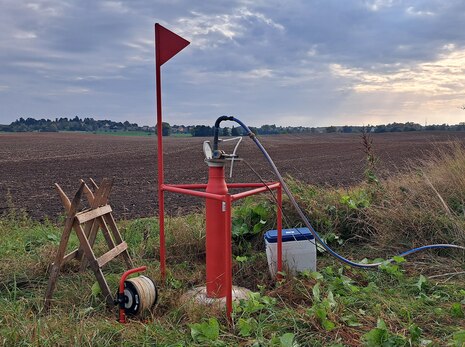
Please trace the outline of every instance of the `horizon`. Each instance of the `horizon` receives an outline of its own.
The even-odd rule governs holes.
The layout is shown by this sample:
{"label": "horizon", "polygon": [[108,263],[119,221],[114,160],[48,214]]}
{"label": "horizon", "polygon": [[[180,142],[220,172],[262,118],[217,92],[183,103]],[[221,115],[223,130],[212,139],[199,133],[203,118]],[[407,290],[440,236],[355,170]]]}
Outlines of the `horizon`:
{"label": "horizon", "polygon": [[414,122],[420,124],[459,124],[465,117],[465,3],[458,0],[446,2],[425,1],[377,0],[310,2],[292,1],[288,2],[235,0],[226,4],[181,0],[170,3],[144,0],[133,1],[67,2],[56,0],[32,1],[26,3],[9,1],[0,4],[0,123],[8,124],[25,115],[40,119],[45,114],[93,114],[95,118],[105,118],[155,126],[154,22],[158,22],[192,43],[162,68],[164,121],[173,124],[211,124],[221,114],[234,114],[252,126],[267,124],[313,127],[326,127],[336,124],[380,124]]}
{"label": "horizon", "polygon": [[[261,124],[257,126],[251,126],[257,128],[268,125],[285,128],[288,127],[296,128],[300,127],[309,128],[325,128],[332,127],[341,128],[346,126],[351,127],[361,128],[366,127],[371,127],[384,126],[396,124],[411,124],[418,125],[422,127],[433,126],[442,126],[440,125],[453,126],[461,125],[465,124],[465,120],[455,124],[447,123],[423,124],[410,121],[405,122],[396,122],[376,124],[365,124],[361,125],[355,124],[333,124],[326,126],[314,126],[294,125],[290,125],[284,126],[276,124]],[[99,119],[91,116],[81,117],[77,116],[71,117],[62,116],[58,117],[54,117],[50,118],[46,117],[37,118],[31,117],[20,117],[13,121],[7,124],[0,124],[0,126],[8,126],[20,120],[20,118],[26,119],[31,118],[37,121],[43,120],[48,121],[55,122],[61,118],[71,120],[77,117],[82,121],[86,118],[92,119],[95,121],[106,121],[118,123],[124,123],[130,120],[114,120],[107,118]],[[174,124],[169,123],[170,127],[177,126],[189,127],[202,126],[211,126],[208,124]],[[139,127],[148,127],[153,128],[157,125],[151,125],[141,124],[134,122]],[[237,124],[230,126],[224,126],[219,128],[226,128],[237,127]],[[212,124],[215,122],[213,120]]]}

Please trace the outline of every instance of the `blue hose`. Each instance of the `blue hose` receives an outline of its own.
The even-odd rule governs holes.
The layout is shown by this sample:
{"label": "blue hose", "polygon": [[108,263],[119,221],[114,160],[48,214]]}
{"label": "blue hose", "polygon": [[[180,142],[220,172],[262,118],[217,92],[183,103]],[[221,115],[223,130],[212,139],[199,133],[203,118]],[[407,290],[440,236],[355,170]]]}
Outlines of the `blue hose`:
{"label": "blue hose", "polygon": [[[238,119],[234,117],[228,117],[228,120],[231,120],[237,123],[243,128],[246,133],[255,143],[263,154],[275,173],[283,189],[306,226],[310,231],[314,237],[324,248],[327,251],[334,257],[342,262],[354,267],[365,268],[374,268],[384,264],[393,262],[395,258],[391,258],[385,261],[381,262],[367,264],[354,262],[340,255],[329,247],[315,230],[305,215],[293,196],[276,166],[264,147],[262,145],[255,135],[249,128],[248,126]],[[415,248],[399,254],[400,258],[420,251],[429,249],[448,248],[452,248],[465,250],[465,247],[451,244],[432,244]]]}

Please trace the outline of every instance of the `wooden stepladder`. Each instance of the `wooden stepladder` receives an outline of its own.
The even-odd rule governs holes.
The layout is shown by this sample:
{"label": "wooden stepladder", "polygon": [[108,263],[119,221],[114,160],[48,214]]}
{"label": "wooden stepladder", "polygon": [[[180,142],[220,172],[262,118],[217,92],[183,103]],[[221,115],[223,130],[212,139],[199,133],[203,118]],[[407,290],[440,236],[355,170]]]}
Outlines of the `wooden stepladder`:
{"label": "wooden stepladder", "polygon": [[[104,179],[99,187],[92,179],[90,179],[93,192],[82,179],[80,186],[71,202],[57,183],[55,185],[67,213],[64,229],[54,263],[52,264],[45,298],[44,309],[49,308],[61,267],[65,262],[75,259],[80,260],[80,271],[84,270],[89,266],[94,272],[102,292],[108,305],[114,304],[112,295],[102,271],[102,267],[117,256],[122,255],[129,270],[134,267],[127,249],[127,243],[123,241],[120,233],[117,228],[108,199],[113,183],[113,179]],[[97,258],[92,249],[99,229],[101,230],[109,249],[106,253]],[[70,235],[74,228],[79,240],[79,248],[65,255]],[[86,197],[89,205],[88,209],[79,212],[81,200],[83,193]]]}

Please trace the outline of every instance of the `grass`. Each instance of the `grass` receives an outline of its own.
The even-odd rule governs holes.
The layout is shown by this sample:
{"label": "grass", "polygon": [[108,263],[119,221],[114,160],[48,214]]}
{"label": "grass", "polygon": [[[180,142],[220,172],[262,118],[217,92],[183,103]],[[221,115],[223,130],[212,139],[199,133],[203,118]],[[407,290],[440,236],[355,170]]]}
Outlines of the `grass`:
{"label": "grass", "polygon": [[192,137],[192,134],[188,133],[190,134],[184,133],[177,133],[173,134],[174,133],[170,134],[170,137],[178,137],[183,138],[188,137]]}
{"label": "grass", "polygon": [[[168,276],[165,282],[161,282],[158,259],[158,223],[155,218],[121,221],[119,226],[136,266],[148,265],[147,275],[155,280],[159,288],[160,301],[151,311],[132,319],[124,326],[116,322],[116,308],[107,308],[95,285],[96,279],[90,271],[78,272],[79,264],[72,262],[64,266],[55,293],[51,312],[43,312],[42,307],[48,276],[47,272],[60,238],[63,223],[35,222],[11,206],[9,214],[0,219],[0,344],[8,346],[150,346],[453,346],[465,346],[465,275],[464,254],[460,251],[431,251],[416,255],[406,260],[398,257],[395,262],[370,271],[351,268],[342,265],[324,253],[318,256],[318,272],[304,272],[295,277],[286,274],[279,283],[269,276],[260,227],[274,228],[273,214],[265,214],[263,207],[270,208],[270,200],[249,200],[236,208],[235,221],[236,230],[233,263],[233,283],[249,288],[254,292],[248,300],[235,304],[232,324],[228,323],[224,313],[185,305],[179,298],[190,288],[205,284],[205,223],[203,214],[166,218]],[[461,147],[454,145],[433,154],[430,159],[389,180],[381,180],[376,177],[375,160],[368,164],[366,183],[346,190],[314,187],[289,179],[290,186],[316,226],[338,251],[353,259],[385,257],[411,246],[434,241],[464,244],[463,224],[465,217],[463,211],[465,150]],[[124,270],[123,261],[115,260],[105,266],[105,274],[111,288],[116,290],[119,277]],[[286,203],[285,212],[291,227],[299,224]],[[103,239],[98,237],[95,252],[101,255],[105,250]],[[77,247],[77,238],[72,234],[70,247]],[[249,224],[252,233],[247,233],[244,224]]]}
{"label": "grass", "polygon": [[[365,182],[349,189],[330,189],[307,185],[291,178],[288,181],[291,188],[298,198],[299,204],[304,208],[315,227],[324,234],[336,234],[345,239],[355,239],[361,242],[374,243],[390,252],[404,248],[408,245],[413,247],[429,243],[455,243],[463,245],[465,240],[465,147],[456,143],[452,143],[444,147],[436,149],[429,154],[430,159],[417,163],[412,163],[405,172],[384,180],[377,178],[375,168],[369,168]],[[286,214],[295,225],[301,223],[289,204],[285,205]]]}
{"label": "grass", "polygon": [[[157,306],[151,311],[123,326],[116,322],[116,308],[106,308],[103,299],[92,291],[96,281],[90,270],[79,274],[77,262],[65,266],[59,279],[51,312],[47,314],[41,310],[47,279],[47,270],[58,244],[61,228],[50,223],[39,224],[21,216],[13,218],[7,217],[0,221],[1,250],[0,255],[0,343],[8,346],[51,345],[127,346],[140,345],[185,346],[239,345],[273,346],[378,346],[387,341],[386,346],[445,346],[462,346],[465,322],[464,315],[465,294],[463,277],[453,275],[428,278],[432,274],[464,271],[463,260],[425,255],[415,259],[421,263],[403,263],[388,265],[377,271],[358,270],[343,266],[324,255],[319,257],[319,272],[305,272],[296,277],[289,276],[277,283],[268,276],[265,252],[252,252],[245,261],[234,261],[234,282],[256,291],[249,300],[236,305],[234,311],[234,325],[228,325],[225,315],[188,307],[179,302],[181,295],[190,288],[204,283],[205,259],[203,216],[198,214],[167,219],[168,275],[165,283],[161,282],[157,260],[158,236],[156,219],[141,219],[119,223],[136,265],[147,265],[149,277],[154,278],[159,287],[161,297]],[[115,259],[105,270],[110,287],[116,291],[119,276],[124,270],[122,262]],[[356,258],[362,251],[349,247],[339,250]],[[98,239],[97,252],[104,252],[103,240]],[[74,234],[70,242],[76,247],[77,241]]]}

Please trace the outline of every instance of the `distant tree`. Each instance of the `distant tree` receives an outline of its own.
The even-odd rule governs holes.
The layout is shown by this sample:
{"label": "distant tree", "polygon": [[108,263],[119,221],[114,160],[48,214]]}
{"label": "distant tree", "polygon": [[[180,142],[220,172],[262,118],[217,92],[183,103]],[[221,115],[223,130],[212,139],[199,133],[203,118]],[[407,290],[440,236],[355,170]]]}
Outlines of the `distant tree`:
{"label": "distant tree", "polygon": [[326,132],[329,133],[333,133],[337,132],[337,128],[334,126],[328,126],[330,127],[326,127]]}
{"label": "distant tree", "polygon": [[191,128],[191,132],[192,136],[196,137],[200,137],[213,136],[213,128],[209,126],[201,125],[197,125]]}
{"label": "distant tree", "polygon": [[271,125],[265,124],[266,125],[262,125],[259,129],[259,133],[262,134],[276,134],[280,133],[281,128],[276,127],[275,123]]}
{"label": "distant tree", "polygon": [[227,136],[231,136],[231,129],[227,127],[226,127],[222,129],[222,136],[229,137]]}
{"label": "distant tree", "polygon": [[254,133],[254,134],[258,134],[260,133],[259,128],[255,127],[249,127],[250,131]]}
{"label": "distant tree", "polygon": [[58,129],[56,124],[55,123],[52,123],[48,124],[46,126],[42,127],[40,131],[43,132],[58,132]]}
{"label": "distant tree", "polygon": [[351,126],[346,126],[348,125],[342,127],[342,132],[345,133],[352,133],[352,129],[353,130]]}
{"label": "distant tree", "polygon": [[169,136],[171,131],[171,128],[169,123],[165,122],[163,122],[162,125],[162,136]]}
{"label": "distant tree", "polygon": [[[162,136],[169,136],[171,133],[171,128],[170,124],[166,122],[162,122]],[[155,132],[158,132],[157,127],[155,127]]]}
{"label": "distant tree", "polygon": [[231,136],[239,136],[242,134],[239,132],[239,128],[237,128],[233,126],[231,130]]}

